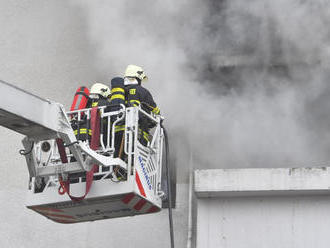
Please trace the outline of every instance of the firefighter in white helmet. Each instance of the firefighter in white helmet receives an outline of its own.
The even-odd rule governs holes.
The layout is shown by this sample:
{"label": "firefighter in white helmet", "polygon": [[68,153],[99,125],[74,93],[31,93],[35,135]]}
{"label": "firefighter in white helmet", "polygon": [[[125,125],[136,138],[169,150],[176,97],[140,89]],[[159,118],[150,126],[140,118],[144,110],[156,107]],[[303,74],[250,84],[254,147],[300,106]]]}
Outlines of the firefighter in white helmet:
{"label": "firefighter in white helmet", "polygon": [[[96,107],[107,106],[111,105],[110,104],[109,98],[110,94],[110,89],[107,85],[100,83],[96,83],[94,84],[93,84],[90,90],[89,101],[87,105],[87,108]],[[106,134],[107,132],[107,121],[103,119],[102,127],[103,133]],[[87,125],[89,139],[90,139],[92,134],[92,130],[89,127],[89,125]],[[103,138],[103,142],[106,142],[106,135],[104,135]],[[107,108],[103,110],[108,112],[108,106]]]}
{"label": "firefighter in white helmet", "polygon": [[90,97],[90,102],[88,107],[92,107],[103,106],[109,105],[109,101],[110,89],[108,86],[101,83],[96,83],[92,85],[90,92],[89,99]]}
{"label": "firefighter in white helmet", "polygon": [[[87,104],[82,108],[88,108],[100,106],[104,106],[109,105],[108,96],[109,98],[110,92],[110,88],[107,86],[103,84],[99,83],[96,83],[92,85],[92,86],[88,96],[83,93],[78,92],[78,96],[81,95],[88,97]],[[75,135],[76,135],[77,139],[81,140],[85,140],[90,139],[91,134],[91,130],[89,127],[89,123],[87,120],[86,115],[82,114],[80,119],[79,122],[76,114],[74,117],[71,121],[71,125]],[[86,87],[82,87],[80,88],[84,88]]]}
{"label": "firefighter in white helmet", "polygon": [[128,65],[125,71],[124,78],[124,83],[127,93],[127,103],[133,106],[139,105],[143,105],[140,107],[148,107],[148,110],[152,111],[154,113],[159,115],[160,111],[153,99],[152,95],[151,94],[147,89],[142,86],[141,87],[142,82],[146,82],[148,79],[144,71],[141,67],[134,65]]}
{"label": "firefighter in white helmet", "polygon": [[[146,82],[148,79],[144,71],[141,67],[134,65],[128,65],[125,71],[124,78],[124,82],[126,94],[126,101],[129,106],[136,106],[141,105],[141,108],[148,112],[152,112],[156,114],[160,114],[160,111],[155,102],[151,94],[147,89],[142,86],[142,82]],[[149,134],[148,129],[154,125],[146,120],[141,120],[140,123],[141,128],[139,131],[139,140],[143,145],[147,145],[149,139]]]}

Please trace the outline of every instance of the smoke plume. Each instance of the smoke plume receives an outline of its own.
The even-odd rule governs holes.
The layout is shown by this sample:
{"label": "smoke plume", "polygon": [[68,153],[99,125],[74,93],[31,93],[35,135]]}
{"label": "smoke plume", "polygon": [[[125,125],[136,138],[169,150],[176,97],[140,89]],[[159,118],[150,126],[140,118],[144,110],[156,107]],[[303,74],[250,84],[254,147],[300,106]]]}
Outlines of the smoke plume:
{"label": "smoke plume", "polygon": [[170,133],[171,150],[179,170],[179,175],[191,165],[198,168],[267,167],[308,166],[322,165],[328,161],[329,135],[328,127],[329,119],[328,111],[330,90],[328,84],[329,31],[327,25],[330,20],[329,2],[323,1],[284,0],[272,1],[258,0],[246,1],[240,0],[222,1],[176,0],[162,1],[149,0],[141,1],[97,1],[72,1],[86,15],[90,42],[97,47],[95,63],[103,75],[103,81],[122,74],[127,64],[137,64],[144,67],[150,79],[145,85],[152,93],[166,119],[166,124]]}

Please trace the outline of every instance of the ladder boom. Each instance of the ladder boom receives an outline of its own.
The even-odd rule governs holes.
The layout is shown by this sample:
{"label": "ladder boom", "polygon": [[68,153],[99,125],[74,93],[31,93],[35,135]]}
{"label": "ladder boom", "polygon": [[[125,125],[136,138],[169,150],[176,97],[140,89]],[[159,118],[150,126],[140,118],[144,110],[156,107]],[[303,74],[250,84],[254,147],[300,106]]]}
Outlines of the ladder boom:
{"label": "ladder boom", "polygon": [[30,93],[6,82],[0,80],[1,97],[0,100],[0,125],[29,137],[37,139],[45,139],[55,137],[60,128],[59,117],[61,114],[61,105],[47,100]]}

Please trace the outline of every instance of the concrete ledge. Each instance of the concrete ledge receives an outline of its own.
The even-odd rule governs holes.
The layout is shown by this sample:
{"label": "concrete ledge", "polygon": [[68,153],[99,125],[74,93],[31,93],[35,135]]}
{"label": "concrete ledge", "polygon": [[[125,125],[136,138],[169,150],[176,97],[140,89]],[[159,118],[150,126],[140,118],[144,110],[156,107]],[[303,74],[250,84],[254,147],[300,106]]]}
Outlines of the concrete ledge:
{"label": "concrete ledge", "polygon": [[247,196],[265,196],[290,195],[330,194],[330,167],[315,167],[311,168],[260,168],[238,169],[223,169],[201,170],[196,170],[194,173],[194,190],[198,198],[199,197],[224,197]]}

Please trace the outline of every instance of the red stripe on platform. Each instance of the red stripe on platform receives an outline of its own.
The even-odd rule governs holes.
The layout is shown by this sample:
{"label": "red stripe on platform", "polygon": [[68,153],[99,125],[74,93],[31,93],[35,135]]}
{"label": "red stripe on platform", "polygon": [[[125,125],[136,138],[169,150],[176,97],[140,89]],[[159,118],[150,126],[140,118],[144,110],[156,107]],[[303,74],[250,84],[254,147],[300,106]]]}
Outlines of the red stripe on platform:
{"label": "red stripe on platform", "polygon": [[61,219],[51,219],[54,221],[60,223],[67,224],[78,223],[76,221]]}
{"label": "red stripe on platform", "polygon": [[155,206],[153,206],[150,208],[149,209],[147,212],[147,213],[151,213],[159,211],[159,208]]}
{"label": "red stripe on platform", "polygon": [[59,212],[63,212],[63,210],[59,209],[52,208],[42,207],[33,207],[31,208],[37,211],[39,210],[40,211],[44,211]]}
{"label": "red stripe on platform", "polygon": [[142,196],[146,197],[146,195],[143,187],[139,176],[137,170],[136,173],[136,180],[140,193]]}
{"label": "red stripe on platform", "polygon": [[75,217],[67,215],[53,214],[48,213],[44,215],[47,215],[45,216],[56,217],[70,219],[75,219]]}
{"label": "red stripe on platform", "polygon": [[142,208],[147,202],[145,199],[142,199],[138,201],[138,202],[134,207],[135,210],[141,210]]}
{"label": "red stripe on platform", "polygon": [[129,193],[131,194],[127,194],[122,200],[123,203],[127,204],[134,198],[135,194],[133,193]]}

